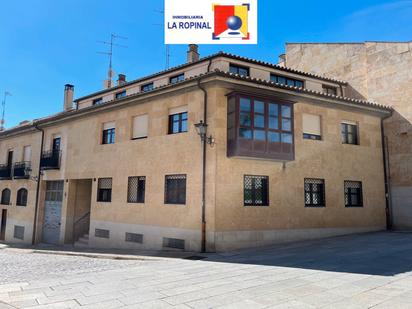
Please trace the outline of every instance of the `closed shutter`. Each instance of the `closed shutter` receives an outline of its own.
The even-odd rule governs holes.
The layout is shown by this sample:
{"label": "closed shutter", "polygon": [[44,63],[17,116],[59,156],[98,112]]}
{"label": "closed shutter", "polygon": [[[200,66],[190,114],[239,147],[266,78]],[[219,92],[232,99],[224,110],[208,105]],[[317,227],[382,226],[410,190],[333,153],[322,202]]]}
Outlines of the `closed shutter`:
{"label": "closed shutter", "polygon": [[105,130],[111,129],[115,128],[115,122],[113,121],[109,122],[104,123],[103,128]]}
{"label": "closed shutter", "polygon": [[169,109],[169,115],[171,115],[183,113],[188,111],[187,105],[183,105],[185,106],[181,106]]}
{"label": "closed shutter", "polygon": [[27,162],[31,161],[31,146],[24,146],[23,157],[23,161]]}
{"label": "closed shutter", "polygon": [[132,138],[135,139],[140,138],[147,137],[148,133],[148,115],[146,114],[144,115],[140,115],[133,118],[133,134]]}
{"label": "closed shutter", "polygon": [[321,136],[321,119],[319,115],[305,114],[303,114],[303,133],[308,134],[314,135]]}

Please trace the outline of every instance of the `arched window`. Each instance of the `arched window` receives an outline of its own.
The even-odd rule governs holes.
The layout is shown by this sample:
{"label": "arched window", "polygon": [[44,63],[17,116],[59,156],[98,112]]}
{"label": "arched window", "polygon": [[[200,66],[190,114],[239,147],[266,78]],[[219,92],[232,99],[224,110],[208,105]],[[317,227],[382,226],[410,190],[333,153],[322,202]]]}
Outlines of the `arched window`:
{"label": "arched window", "polygon": [[25,206],[27,205],[27,201],[28,191],[24,188],[22,188],[17,191],[17,195],[16,206]]}
{"label": "arched window", "polygon": [[7,189],[2,190],[1,199],[1,204],[4,205],[10,205],[11,190],[10,192],[10,190],[6,188]]}

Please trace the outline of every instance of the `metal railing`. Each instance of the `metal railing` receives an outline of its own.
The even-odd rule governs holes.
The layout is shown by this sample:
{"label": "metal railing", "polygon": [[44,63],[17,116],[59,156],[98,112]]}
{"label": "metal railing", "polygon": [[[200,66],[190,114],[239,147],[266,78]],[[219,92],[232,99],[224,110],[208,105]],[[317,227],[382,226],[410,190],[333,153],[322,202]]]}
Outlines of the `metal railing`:
{"label": "metal railing", "polygon": [[74,221],[73,228],[73,242],[76,242],[80,237],[89,232],[90,224],[90,216],[91,212],[89,211],[81,216],[81,217]]}
{"label": "metal railing", "polygon": [[42,152],[40,164],[41,169],[59,169],[60,167],[60,163],[61,151],[59,150],[49,150],[51,151],[46,151]]}
{"label": "metal railing", "polygon": [[21,162],[17,162],[14,164],[13,171],[13,178],[18,179],[26,179],[30,177],[31,167],[31,162],[27,161],[23,161]]}
{"label": "metal railing", "polygon": [[6,164],[1,164],[0,167],[0,179],[11,179],[12,173],[12,169],[10,165]]}

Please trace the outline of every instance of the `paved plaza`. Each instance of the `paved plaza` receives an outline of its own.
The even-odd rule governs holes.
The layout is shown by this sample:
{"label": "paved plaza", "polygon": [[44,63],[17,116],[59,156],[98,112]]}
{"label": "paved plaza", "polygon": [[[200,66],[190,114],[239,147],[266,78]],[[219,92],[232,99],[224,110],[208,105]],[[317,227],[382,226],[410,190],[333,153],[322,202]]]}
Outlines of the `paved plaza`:
{"label": "paved plaza", "polygon": [[331,238],[309,242],[275,246],[267,248],[234,252],[223,254],[210,254],[204,259],[195,256],[188,259],[153,257],[137,259],[111,259],[36,253],[31,250],[8,248],[0,250],[0,308],[176,308],[346,308],[412,308],[412,233],[383,232]]}

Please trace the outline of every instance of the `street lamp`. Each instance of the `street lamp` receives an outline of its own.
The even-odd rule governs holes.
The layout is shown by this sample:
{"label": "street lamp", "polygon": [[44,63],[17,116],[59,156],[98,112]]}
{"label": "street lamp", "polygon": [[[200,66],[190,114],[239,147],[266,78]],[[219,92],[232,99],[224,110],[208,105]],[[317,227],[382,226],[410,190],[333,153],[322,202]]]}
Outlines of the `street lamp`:
{"label": "street lamp", "polygon": [[207,127],[208,125],[201,120],[199,121],[201,122],[194,124],[196,130],[198,134],[201,138],[201,142],[206,141],[207,144],[212,145],[214,144],[214,137],[213,139],[212,135],[208,136],[206,135],[207,133]]}

